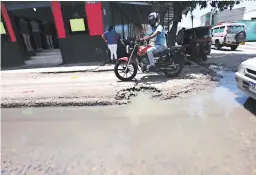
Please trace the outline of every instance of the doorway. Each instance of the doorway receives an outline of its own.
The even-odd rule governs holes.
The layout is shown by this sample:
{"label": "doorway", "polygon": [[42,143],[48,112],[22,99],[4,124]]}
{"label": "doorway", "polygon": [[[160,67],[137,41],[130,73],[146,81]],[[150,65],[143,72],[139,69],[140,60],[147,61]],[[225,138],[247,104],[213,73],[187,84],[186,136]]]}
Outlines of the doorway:
{"label": "doorway", "polygon": [[24,55],[25,65],[36,67],[54,66],[62,64],[62,58],[61,53],[59,49],[58,37],[56,28],[54,18],[51,7],[51,2],[6,2],[7,4],[6,6],[10,16],[16,36],[17,36],[17,42],[20,48]]}
{"label": "doorway", "polygon": [[19,9],[10,11],[11,16],[12,14],[13,21],[15,24],[18,35],[21,38],[22,42],[22,46],[25,51],[40,50],[42,50],[58,48],[58,42],[57,33],[56,31],[54,19],[50,7],[32,7],[34,8]]}

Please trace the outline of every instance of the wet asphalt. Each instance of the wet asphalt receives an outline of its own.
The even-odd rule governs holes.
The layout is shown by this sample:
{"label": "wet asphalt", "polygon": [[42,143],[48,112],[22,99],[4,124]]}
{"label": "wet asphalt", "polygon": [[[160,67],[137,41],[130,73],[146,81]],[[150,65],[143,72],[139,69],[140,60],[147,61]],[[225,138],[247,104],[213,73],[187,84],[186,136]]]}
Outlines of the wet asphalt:
{"label": "wet asphalt", "polygon": [[116,175],[120,174],[134,175],[165,174],[177,175],[256,175],[256,102],[243,94],[236,86],[233,72],[222,72],[223,76],[218,87],[207,92],[189,97],[163,101],[156,99],[151,99],[148,94],[141,94],[133,99],[132,103],[124,106],[98,107],[68,107],[46,108],[24,108],[2,109],[2,149],[1,160],[2,174],[30,174],[34,175],[41,174],[88,174],[92,175],[107,174]]}

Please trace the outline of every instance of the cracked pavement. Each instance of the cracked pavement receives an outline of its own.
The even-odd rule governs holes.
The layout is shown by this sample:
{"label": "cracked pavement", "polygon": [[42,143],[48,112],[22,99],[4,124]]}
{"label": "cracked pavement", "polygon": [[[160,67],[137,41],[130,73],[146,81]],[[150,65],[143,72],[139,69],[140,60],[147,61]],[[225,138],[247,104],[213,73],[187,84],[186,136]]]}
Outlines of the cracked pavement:
{"label": "cracked pavement", "polygon": [[121,104],[129,103],[130,96],[135,96],[137,91],[151,91],[152,88],[160,94],[153,93],[152,95],[164,99],[179,97],[193,91],[195,92],[208,89],[208,88],[216,86],[216,81],[212,78],[216,75],[211,75],[206,68],[196,65],[192,65],[186,67],[180,76],[171,79],[162,75],[154,74],[138,74],[135,81],[127,82],[118,81],[113,72],[93,72],[73,73],[51,74],[28,73],[18,74],[14,74],[2,73],[2,107],[42,106],[83,106]]}

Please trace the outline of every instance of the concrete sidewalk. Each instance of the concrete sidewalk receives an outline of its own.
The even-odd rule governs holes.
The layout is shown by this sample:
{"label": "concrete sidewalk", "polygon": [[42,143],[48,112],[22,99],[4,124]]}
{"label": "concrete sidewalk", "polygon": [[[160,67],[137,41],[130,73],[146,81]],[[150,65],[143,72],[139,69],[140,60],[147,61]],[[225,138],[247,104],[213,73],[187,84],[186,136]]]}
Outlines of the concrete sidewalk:
{"label": "concrete sidewalk", "polygon": [[255,50],[256,50],[256,42],[246,42],[245,45],[240,45],[239,47],[244,49]]}
{"label": "concrete sidewalk", "polygon": [[24,69],[14,68],[10,70],[1,70],[1,73],[61,73],[80,72],[98,72],[109,71],[113,71],[114,69],[114,65],[112,64],[106,64],[102,62],[94,62],[90,63],[86,63],[72,64],[67,64],[55,67],[39,68],[28,68]]}

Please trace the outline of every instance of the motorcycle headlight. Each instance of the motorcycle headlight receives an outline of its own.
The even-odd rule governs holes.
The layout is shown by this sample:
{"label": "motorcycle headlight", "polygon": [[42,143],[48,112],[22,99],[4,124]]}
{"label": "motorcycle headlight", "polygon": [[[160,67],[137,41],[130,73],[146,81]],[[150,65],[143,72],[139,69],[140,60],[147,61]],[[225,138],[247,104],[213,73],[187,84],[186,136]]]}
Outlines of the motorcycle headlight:
{"label": "motorcycle headlight", "polygon": [[245,69],[241,64],[238,68],[238,72],[242,74],[245,74]]}

